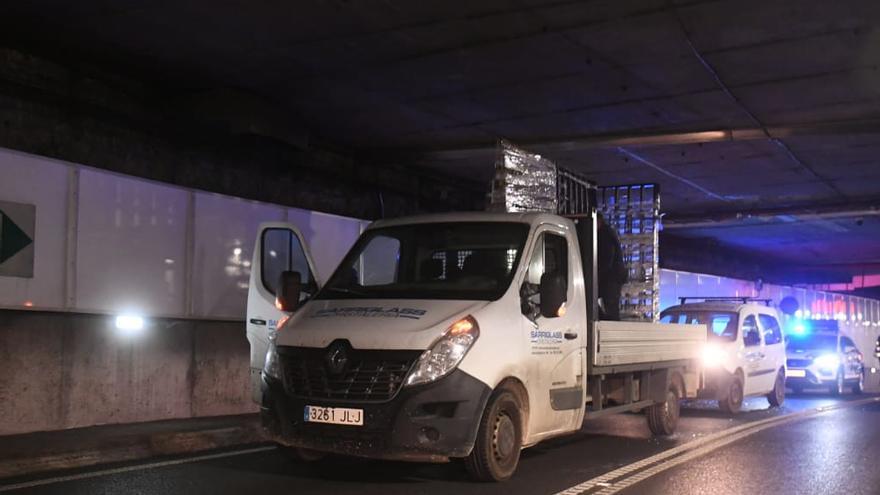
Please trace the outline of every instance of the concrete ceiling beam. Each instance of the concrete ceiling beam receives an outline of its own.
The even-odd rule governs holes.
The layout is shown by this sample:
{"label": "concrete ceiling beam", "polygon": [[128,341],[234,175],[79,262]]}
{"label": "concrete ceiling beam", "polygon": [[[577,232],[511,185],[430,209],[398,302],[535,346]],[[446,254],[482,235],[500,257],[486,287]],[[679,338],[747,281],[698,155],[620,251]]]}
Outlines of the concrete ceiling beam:
{"label": "concrete ceiling beam", "polygon": [[[698,130],[682,132],[595,135],[534,140],[516,140],[517,145],[533,150],[545,152],[566,152],[589,149],[628,147],[642,147],[764,140],[769,139],[763,128],[755,128]],[[766,129],[771,138],[783,138],[797,136],[846,135],[855,134],[880,134],[880,120],[854,120],[800,124],[781,126],[768,126]],[[487,156],[496,153],[496,143],[486,143],[471,146],[424,151],[411,153],[427,160],[455,160]]]}

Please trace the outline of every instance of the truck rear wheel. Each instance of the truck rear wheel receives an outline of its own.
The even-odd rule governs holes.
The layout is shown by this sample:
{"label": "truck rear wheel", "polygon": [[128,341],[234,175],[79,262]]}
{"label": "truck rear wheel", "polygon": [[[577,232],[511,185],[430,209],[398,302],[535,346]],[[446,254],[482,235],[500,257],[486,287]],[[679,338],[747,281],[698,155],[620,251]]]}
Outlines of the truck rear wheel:
{"label": "truck rear wheel", "polygon": [[517,469],[522,443],[522,405],[519,396],[513,391],[502,387],[489,401],[482,416],[474,447],[470,455],[465,458],[465,466],[470,475],[477,481],[503,481],[509,479]]}
{"label": "truck rear wheel", "polygon": [[719,408],[726,413],[733,414],[738,413],[742,405],[744,393],[742,377],[738,374],[731,380],[726,393],[719,401]]}
{"label": "truck rear wheel", "polygon": [[674,433],[680,416],[680,405],[679,400],[683,394],[677,381],[673,380],[670,384],[666,394],[666,401],[654,404],[646,410],[646,418],[650,429],[653,434],[659,436],[667,436]]}

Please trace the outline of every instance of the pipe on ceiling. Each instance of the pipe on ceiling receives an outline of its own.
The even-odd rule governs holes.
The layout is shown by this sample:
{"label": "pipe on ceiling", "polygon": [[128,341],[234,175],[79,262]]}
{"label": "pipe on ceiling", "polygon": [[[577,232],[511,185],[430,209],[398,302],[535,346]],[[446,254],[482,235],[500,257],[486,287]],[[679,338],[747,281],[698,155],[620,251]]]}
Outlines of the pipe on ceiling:
{"label": "pipe on ceiling", "polygon": [[814,208],[810,209],[806,208],[770,210],[746,212],[723,213],[694,217],[664,218],[663,228],[668,230],[681,229],[722,227],[741,224],[749,220],[759,220],[765,222],[762,224],[782,224],[799,223],[815,221],[872,216],[880,216],[880,207],[875,206],[869,207],[842,209],[832,209],[825,211],[818,211]]}

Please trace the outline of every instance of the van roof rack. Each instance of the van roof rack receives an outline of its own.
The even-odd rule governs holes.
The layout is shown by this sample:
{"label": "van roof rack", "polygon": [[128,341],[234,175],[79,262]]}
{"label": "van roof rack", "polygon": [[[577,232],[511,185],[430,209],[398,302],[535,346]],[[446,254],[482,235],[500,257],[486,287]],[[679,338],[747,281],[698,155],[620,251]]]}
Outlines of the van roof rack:
{"label": "van roof rack", "polygon": [[772,300],[769,298],[741,297],[709,296],[705,297],[699,296],[687,296],[685,297],[679,297],[680,304],[684,304],[689,300],[713,301],[724,302],[741,302],[744,304],[751,302],[762,302],[769,307]]}

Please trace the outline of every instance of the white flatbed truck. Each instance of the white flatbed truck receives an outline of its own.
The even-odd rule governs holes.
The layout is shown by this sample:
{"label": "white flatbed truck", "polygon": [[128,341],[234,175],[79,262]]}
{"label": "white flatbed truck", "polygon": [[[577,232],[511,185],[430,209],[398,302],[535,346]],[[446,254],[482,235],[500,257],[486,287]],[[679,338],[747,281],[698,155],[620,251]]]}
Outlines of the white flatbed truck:
{"label": "white flatbed truck", "polygon": [[300,233],[291,224],[262,225],[254,255],[248,307],[247,336],[251,346],[252,377],[264,427],[274,441],[306,459],[324,452],[383,459],[440,462],[461,457],[474,479],[503,481],[515,473],[521,449],[580,429],[584,421],[606,414],[644,410],[650,430],[657,435],[672,434],[679,419],[679,399],[695,397],[700,385],[700,357],[708,333],[704,326],[598,320],[596,268],[596,209],[575,220],[548,213],[456,213],[377,221],[368,227],[327,282],[320,286]]}

